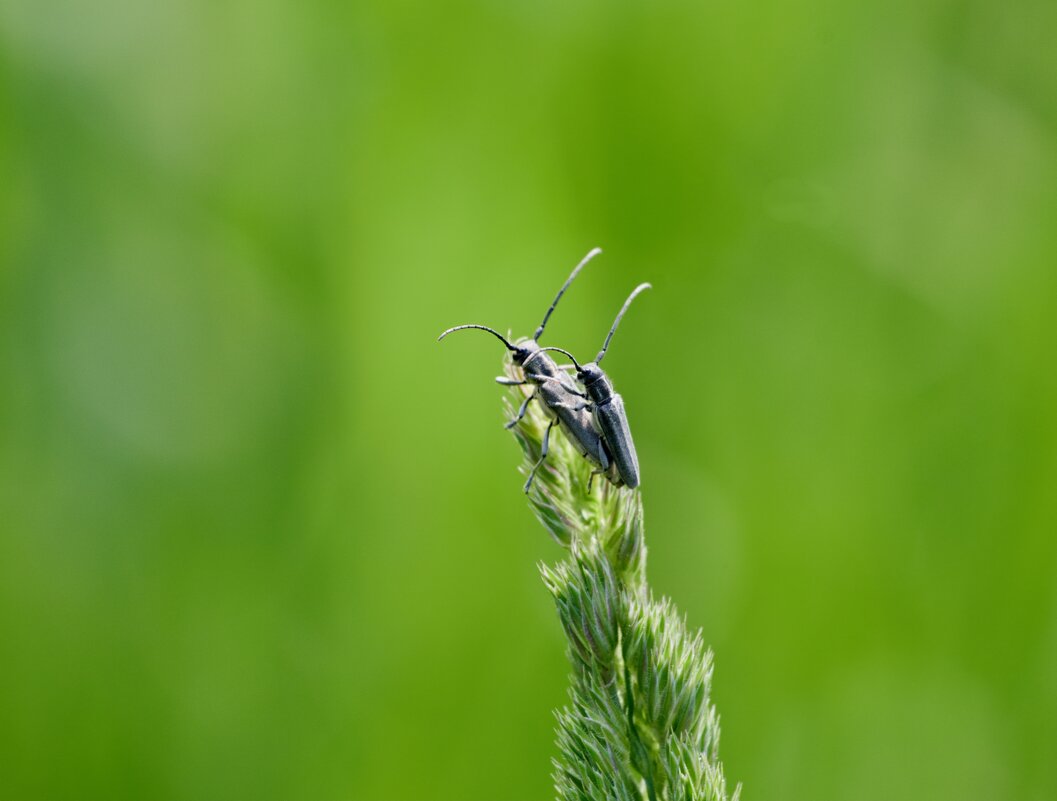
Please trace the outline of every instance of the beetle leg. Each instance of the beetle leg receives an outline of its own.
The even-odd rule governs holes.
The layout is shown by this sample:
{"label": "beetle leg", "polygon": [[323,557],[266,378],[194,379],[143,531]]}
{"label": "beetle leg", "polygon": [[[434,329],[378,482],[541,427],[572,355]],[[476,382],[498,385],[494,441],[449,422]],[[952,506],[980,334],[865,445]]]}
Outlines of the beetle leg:
{"label": "beetle leg", "polygon": [[596,460],[600,466],[598,469],[593,470],[590,476],[588,486],[588,491],[590,493],[593,481],[595,475],[604,475],[608,473],[610,466],[610,460],[606,452],[603,439],[599,436],[596,456]]}
{"label": "beetle leg", "polygon": [[591,472],[589,479],[588,486],[588,492],[590,492],[592,487],[594,477],[605,473],[605,471],[600,469],[596,469]]}
{"label": "beetle leg", "polygon": [[532,381],[537,383],[541,383],[545,381],[558,381],[569,393],[585,399],[588,397],[586,394],[570,387],[559,378],[538,374],[528,374],[526,377]]}
{"label": "beetle leg", "polygon": [[552,420],[545,431],[542,442],[540,458],[533,467],[524,486],[524,492],[528,493],[537,471],[547,457],[549,446],[549,438],[551,430],[557,423],[557,420]]}
{"label": "beetle leg", "polygon": [[551,404],[550,408],[555,409],[563,409],[575,412],[583,410],[591,411],[594,407],[589,403],[580,403],[576,405],[572,405],[556,403],[557,404]]}
{"label": "beetle leg", "polygon": [[559,378],[537,373],[526,374],[526,378],[536,383],[541,383],[545,381],[560,381]]}
{"label": "beetle leg", "polygon": [[524,380],[518,380],[504,376],[500,376],[495,378],[496,383],[507,386],[516,386],[525,385],[531,382]]}
{"label": "beetle leg", "polygon": [[604,442],[600,436],[598,439],[598,447],[597,460],[601,468],[600,472],[604,473],[608,471],[610,463],[609,458],[605,451]]}
{"label": "beetle leg", "polygon": [[507,422],[504,426],[505,429],[510,429],[523,419],[527,411],[527,408],[532,399],[536,397],[536,393],[535,391],[524,399],[515,418]]}

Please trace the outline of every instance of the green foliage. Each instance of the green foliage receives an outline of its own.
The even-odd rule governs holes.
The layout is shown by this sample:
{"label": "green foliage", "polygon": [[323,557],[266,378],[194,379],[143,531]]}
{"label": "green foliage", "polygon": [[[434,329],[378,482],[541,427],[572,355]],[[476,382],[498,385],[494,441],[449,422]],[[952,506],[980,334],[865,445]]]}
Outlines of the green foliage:
{"label": "green foliage", "polygon": [[898,801],[1057,800],[1057,46],[1057,2],[743,2],[260,2],[34,2],[0,2],[0,798],[302,801],[538,801],[551,796],[552,719],[538,705],[566,705],[562,648],[533,565],[560,557],[521,504],[516,447],[499,429],[501,391],[487,384],[502,349],[486,335],[436,344],[441,329],[467,321],[531,331],[575,260],[596,242],[606,249],[564,297],[542,340],[592,357],[627,292],[644,278],[655,283],[604,361],[625,397],[644,470],[651,587],[672,596],[717,653],[724,765],[757,799]]}
{"label": "green foliage", "polygon": [[[570,554],[555,566],[541,565],[543,581],[554,598],[569,645],[568,654],[573,670],[569,705],[557,713],[558,727],[554,780],[559,801],[661,801],[725,801],[729,798],[718,754],[719,718],[709,700],[713,658],[698,632],[691,634],[670,600],[653,598],[646,581],[641,493],[600,480],[590,481],[592,467],[561,434],[552,433],[549,453],[529,493],[529,501],[540,522]],[[526,458],[521,470],[527,474],[539,460],[547,419],[538,402],[513,430]],[[527,390],[515,386],[506,404],[512,414]],[[507,375],[520,377],[508,359]]]}

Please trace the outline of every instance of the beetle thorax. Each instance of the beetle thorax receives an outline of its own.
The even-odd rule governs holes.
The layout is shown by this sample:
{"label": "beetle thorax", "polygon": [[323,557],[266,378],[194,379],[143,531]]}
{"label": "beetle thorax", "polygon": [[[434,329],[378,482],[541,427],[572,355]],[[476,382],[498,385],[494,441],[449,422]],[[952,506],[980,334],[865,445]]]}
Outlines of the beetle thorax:
{"label": "beetle thorax", "polygon": [[516,343],[512,356],[514,362],[523,367],[534,360],[534,358],[540,354],[541,348],[535,340],[528,339]]}
{"label": "beetle thorax", "polygon": [[529,340],[518,345],[519,349],[524,349],[525,357],[519,362],[525,372],[545,375],[549,377],[556,377],[558,372],[549,354],[542,350],[535,341]]}
{"label": "beetle thorax", "polygon": [[594,402],[601,403],[612,397],[613,393],[613,387],[611,381],[596,363],[592,362],[581,366],[579,377],[587,393]]}

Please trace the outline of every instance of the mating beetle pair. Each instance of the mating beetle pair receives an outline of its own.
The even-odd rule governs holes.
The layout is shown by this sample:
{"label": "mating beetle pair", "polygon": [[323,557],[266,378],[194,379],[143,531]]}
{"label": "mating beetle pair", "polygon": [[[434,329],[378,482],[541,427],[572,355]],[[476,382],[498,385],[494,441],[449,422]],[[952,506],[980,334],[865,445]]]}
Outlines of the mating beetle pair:
{"label": "mating beetle pair", "polygon": [[[533,385],[533,389],[521,405],[514,419],[507,423],[507,429],[517,424],[525,415],[530,402],[538,396],[550,421],[543,438],[540,460],[533,466],[523,490],[528,492],[537,471],[547,456],[551,429],[556,425],[562,426],[570,442],[596,466],[594,473],[603,475],[614,484],[636,488],[640,482],[639,465],[621,396],[613,391],[613,384],[599,365],[622,318],[635,297],[651,285],[641,283],[630,295],[619,312],[595,361],[581,365],[566,349],[540,346],[538,342],[552,313],[563,294],[585,265],[602,251],[596,247],[576,266],[557,294],[532,338],[513,344],[491,327],[475,324],[457,326],[442,332],[439,340],[456,330],[473,329],[484,330],[497,337],[512,354],[513,361],[521,367],[525,378],[521,381],[500,377],[495,380],[504,385]],[[549,355],[548,351],[559,352],[571,358],[581,389]]]}

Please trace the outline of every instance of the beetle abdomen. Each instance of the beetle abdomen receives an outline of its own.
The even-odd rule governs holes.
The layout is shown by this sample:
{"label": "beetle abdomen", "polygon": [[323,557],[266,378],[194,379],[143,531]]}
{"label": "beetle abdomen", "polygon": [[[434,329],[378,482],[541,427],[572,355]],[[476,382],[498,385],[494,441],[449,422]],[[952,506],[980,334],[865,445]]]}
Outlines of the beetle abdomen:
{"label": "beetle abdomen", "polygon": [[597,454],[600,442],[599,435],[593,427],[591,416],[588,412],[574,409],[580,398],[570,393],[558,382],[547,381],[541,384],[538,391],[547,413],[556,417],[562,425],[569,440],[581,454],[593,457]]}
{"label": "beetle abdomen", "polygon": [[640,482],[639,467],[636,453],[621,396],[615,393],[605,404],[595,406],[594,413],[596,422],[624,484],[630,488],[636,488]]}

